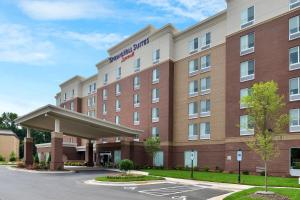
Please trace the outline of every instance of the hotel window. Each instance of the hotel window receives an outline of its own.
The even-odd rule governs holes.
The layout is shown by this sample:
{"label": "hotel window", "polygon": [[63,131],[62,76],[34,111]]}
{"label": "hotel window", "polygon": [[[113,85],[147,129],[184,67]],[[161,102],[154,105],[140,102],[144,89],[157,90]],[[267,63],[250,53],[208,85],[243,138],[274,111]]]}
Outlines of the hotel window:
{"label": "hotel window", "polygon": [[300,77],[295,78],[291,79],[290,80],[289,86],[290,88],[290,98],[289,96],[290,101],[295,101],[300,100]]}
{"label": "hotel window", "polygon": [[88,94],[91,94],[92,92],[92,85],[90,83],[89,87],[89,91]]}
{"label": "hotel window", "polygon": [[188,139],[191,140],[197,140],[199,136],[198,135],[198,125],[195,123],[191,124],[189,124],[188,127]]}
{"label": "hotel window", "polygon": [[88,97],[88,102],[87,100],[88,107],[92,106],[92,97]]}
{"label": "hotel window", "polygon": [[119,83],[117,83],[115,87],[116,96],[120,95],[121,93],[121,87]]}
{"label": "hotel window", "polygon": [[119,116],[115,116],[115,124],[119,125],[120,123],[120,117]]}
{"label": "hotel window", "polygon": [[160,56],[160,49],[157,49],[153,51],[152,58],[153,64],[155,64],[159,62]]}
{"label": "hotel window", "polygon": [[254,72],[255,64],[254,60],[252,60],[250,61],[242,62],[240,65],[240,82],[244,82],[246,81],[253,80],[255,76]]}
{"label": "hotel window", "polygon": [[134,98],[133,96],[134,102],[134,108],[140,107],[140,95],[138,94],[134,94]]}
{"label": "hotel window", "polygon": [[210,116],[211,113],[210,108],[211,110],[211,105],[210,100],[206,99],[208,100],[201,100],[200,103],[200,117],[206,117]]}
{"label": "hotel window", "polygon": [[250,33],[246,35],[245,35],[240,38],[240,54],[241,56],[255,52],[254,51],[254,33]]}
{"label": "hotel window", "polygon": [[140,119],[139,112],[134,112],[133,115],[133,119],[134,125],[139,125],[140,123]]}
{"label": "hotel window", "polygon": [[74,102],[71,102],[70,105],[70,110],[73,111],[74,111]]}
{"label": "hotel window", "polygon": [[[115,140],[115,142],[121,142],[121,138],[120,137],[116,137]],[[116,160],[116,159],[117,158],[113,159]],[[116,161],[115,163],[117,163]],[[116,152],[116,151],[115,150],[115,152]]]}
{"label": "hotel window", "polygon": [[192,80],[194,81],[190,81],[189,84],[189,97],[193,97],[198,95],[198,80]]}
{"label": "hotel window", "polygon": [[64,101],[68,100],[67,99],[67,93],[64,93]]}
{"label": "hotel window", "polygon": [[188,111],[189,119],[193,119],[198,117],[198,103],[196,102],[190,102],[188,106]]}
{"label": "hotel window", "polygon": [[74,97],[75,95],[75,91],[76,90],[72,89],[72,93],[71,96]]}
{"label": "hotel window", "polygon": [[88,116],[93,117],[95,117],[95,110],[92,110],[88,111]]}
{"label": "hotel window", "polygon": [[201,38],[201,50],[205,50],[209,48],[210,48],[211,40],[211,33],[209,32],[205,33]]}
{"label": "hotel window", "polygon": [[102,114],[104,115],[108,114],[107,113],[106,103],[103,103],[102,106]]}
{"label": "hotel window", "polygon": [[122,70],[121,67],[118,67],[116,70],[116,78],[118,81],[121,77]]}
{"label": "hotel window", "polygon": [[152,74],[152,84],[154,84],[159,82],[160,74],[160,73],[159,69],[153,69]]}
{"label": "hotel window", "polygon": [[210,93],[211,87],[211,78],[209,77],[204,77],[206,78],[202,78],[200,81],[201,91],[201,95],[204,95]]}
{"label": "hotel window", "polygon": [[296,46],[298,47],[291,48],[289,51],[289,61],[290,59],[289,64],[290,62],[289,66],[289,70],[293,70],[300,69],[300,46]]}
{"label": "hotel window", "polygon": [[300,7],[300,0],[290,0],[290,9],[294,9]]}
{"label": "hotel window", "polygon": [[203,72],[201,73],[209,71],[211,66],[211,56],[209,55],[205,55],[207,56],[202,56],[200,59],[201,69],[200,67],[200,72]]}
{"label": "hotel window", "polygon": [[298,16],[291,18],[289,21],[289,39],[292,40],[300,37],[300,16]]}
{"label": "hotel window", "polygon": [[95,94],[92,98],[92,105],[95,106],[96,104],[96,98]]}
{"label": "hotel window", "polygon": [[195,38],[190,41],[189,42],[189,53],[193,53],[197,51],[198,49],[198,38]]}
{"label": "hotel window", "polygon": [[138,59],[134,60],[134,72],[136,72],[140,71],[140,58],[136,58]]}
{"label": "hotel window", "polygon": [[[191,157],[192,151],[184,151],[184,167],[186,167],[191,168],[192,166],[192,162]],[[193,167],[197,167],[197,159],[198,161],[197,151],[193,151],[194,155],[193,163]]]}
{"label": "hotel window", "polygon": [[121,104],[119,99],[116,99],[115,103],[116,111],[117,112],[119,112],[121,109]]}
{"label": "hotel window", "polygon": [[250,94],[251,89],[247,88],[243,88],[245,89],[241,89],[240,92],[240,109],[243,109],[249,107],[247,105],[242,102],[243,98],[249,96]]}
{"label": "hotel window", "polygon": [[153,156],[153,165],[156,167],[160,167],[164,166],[164,156],[163,151],[160,151],[156,152]]}
{"label": "hotel window", "polygon": [[133,80],[133,84],[134,90],[140,89],[140,77],[139,76],[135,76]]}
{"label": "hotel window", "polygon": [[103,100],[107,100],[107,89],[103,89],[102,94],[102,96]]}
{"label": "hotel window", "polygon": [[300,109],[291,109],[290,112],[290,129],[289,127],[290,132],[300,132]]}
{"label": "hotel window", "polygon": [[93,91],[96,92],[97,86],[96,88],[96,83],[93,83]]}
{"label": "hotel window", "polygon": [[152,133],[152,137],[159,137],[159,128],[157,127],[152,127],[151,132]]}
{"label": "hotel window", "polygon": [[103,83],[105,86],[108,82],[108,74],[106,72],[104,75]]}
{"label": "hotel window", "polygon": [[152,90],[152,103],[156,103],[159,102],[160,93],[159,89],[155,88],[153,89]]}
{"label": "hotel window", "polygon": [[198,59],[194,59],[194,60],[189,61],[189,75],[192,76],[196,74],[198,72],[199,68],[199,61]]}
{"label": "hotel window", "polygon": [[205,123],[200,123],[200,139],[210,139],[211,131],[210,122],[203,122]]}
{"label": "hotel window", "polygon": [[66,109],[66,105],[64,103],[63,108]]}
{"label": "hotel window", "polygon": [[240,134],[241,136],[250,135],[254,135],[254,128],[251,122],[250,121],[249,116],[247,115],[242,115],[244,116],[240,116]]}
{"label": "hotel window", "polygon": [[152,108],[152,120],[153,124],[154,122],[158,122],[159,120],[159,108]]}
{"label": "hotel window", "polygon": [[254,6],[252,6],[248,8],[243,11],[242,10],[241,17],[241,27],[242,29],[246,27],[251,26],[254,22]]}

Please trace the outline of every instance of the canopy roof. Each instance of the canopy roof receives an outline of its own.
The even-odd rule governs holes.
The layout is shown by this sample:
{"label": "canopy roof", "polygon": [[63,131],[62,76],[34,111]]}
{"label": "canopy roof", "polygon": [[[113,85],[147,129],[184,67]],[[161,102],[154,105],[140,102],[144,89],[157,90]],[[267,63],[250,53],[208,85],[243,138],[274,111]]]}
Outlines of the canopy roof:
{"label": "canopy roof", "polygon": [[144,131],[129,128],[124,126],[119,125],[106,121],[84,115],[84,114],[72,111],[59,107],[51,105],[47,105],[16,119],[15,122],[21,126],[33,129],[44,131],[49,131],[51,132],[55,130],[55,121],[56,119],[60,121],[60,131],[66,135],[75,136],[88,139],[97,139],[103,137],[110,137],[127,136],[132,137],[140,134]]}

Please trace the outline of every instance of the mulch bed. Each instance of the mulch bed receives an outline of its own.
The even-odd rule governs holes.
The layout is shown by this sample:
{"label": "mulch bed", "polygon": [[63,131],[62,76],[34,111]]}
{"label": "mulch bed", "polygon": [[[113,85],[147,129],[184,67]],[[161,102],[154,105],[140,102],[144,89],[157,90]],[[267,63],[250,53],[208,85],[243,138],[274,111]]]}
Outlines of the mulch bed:
{"label": "mulch bed", "polygon": [[290,200],[290,198],[288,198],[288,197],[276,194],[272,195],[267,195],[257,194],[253,194],[248,196],[250,196],[250,197],[255,199],[256,198],[260,198],[266,200]]}

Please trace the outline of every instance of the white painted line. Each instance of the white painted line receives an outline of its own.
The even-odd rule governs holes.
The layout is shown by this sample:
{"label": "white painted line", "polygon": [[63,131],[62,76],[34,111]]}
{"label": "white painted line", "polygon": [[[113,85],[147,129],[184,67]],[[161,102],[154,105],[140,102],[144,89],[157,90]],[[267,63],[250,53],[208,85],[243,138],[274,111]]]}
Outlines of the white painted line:
{"label": "white painted line", "polygon": [[183,193],[190,192],[198,190],[204,189],[204,187],[196,186],[196,185],[194,186],[180,186],[172,187],[162,188],[146,190],[138,191],[141,193],[142,193],[154,196],[159,196],[159,197],[172,195],[177,194]]}

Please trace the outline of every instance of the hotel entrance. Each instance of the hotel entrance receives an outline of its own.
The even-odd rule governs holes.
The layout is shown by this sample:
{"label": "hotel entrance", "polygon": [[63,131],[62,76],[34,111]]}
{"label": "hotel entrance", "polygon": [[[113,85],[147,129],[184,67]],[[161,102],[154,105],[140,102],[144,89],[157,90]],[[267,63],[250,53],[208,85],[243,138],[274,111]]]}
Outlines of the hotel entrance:
{"label": "hotel entrance", "polygon": [[112,153],[109,151],[104,151],[106,152],[101,152],[99,153],[100,159],[100,166],[104,167],[108,167],[112,166]]}

